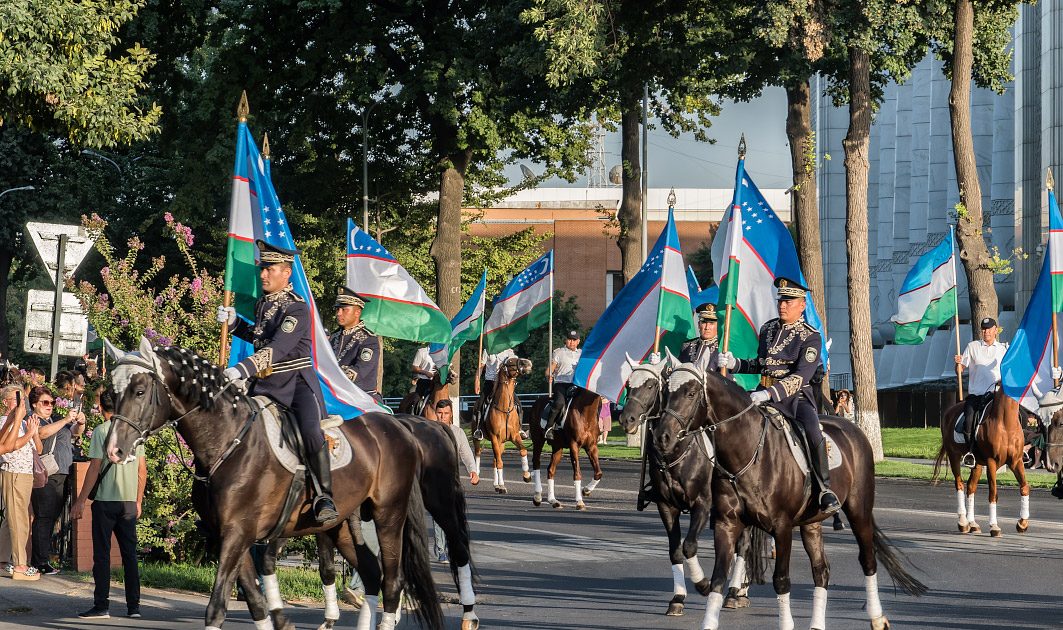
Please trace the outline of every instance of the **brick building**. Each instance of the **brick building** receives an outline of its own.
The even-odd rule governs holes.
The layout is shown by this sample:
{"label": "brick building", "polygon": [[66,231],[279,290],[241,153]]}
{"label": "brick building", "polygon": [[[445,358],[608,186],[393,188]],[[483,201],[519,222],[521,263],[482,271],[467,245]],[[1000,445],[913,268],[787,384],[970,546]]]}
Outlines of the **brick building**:
{"label": "brick building", "polygon": [[[469,208],[464,212],[477,217],[470,226],[470,234],[485,237],[501,236],[531,227],[538,233],[551,235],[543,243],[543,251],[553,248],[555,252],[555,288],[576,299],[580,306],[579,316],[585,329],[589,329],[622,286],[620,251],[616,242],[616,229],[612,224],[621,195],[620,187],[599,188],[539,188],[521,191],[485,209]],[[729,189],[676,189],[675,223],[685,256],[710,245],[711,237],[729,204],[733,191]],[[649,189],[648,247],[652,247],[667,218],[667,189]],[[788,223],[790,215],[789,197],[780,189],[761,190],[775,211]]]}

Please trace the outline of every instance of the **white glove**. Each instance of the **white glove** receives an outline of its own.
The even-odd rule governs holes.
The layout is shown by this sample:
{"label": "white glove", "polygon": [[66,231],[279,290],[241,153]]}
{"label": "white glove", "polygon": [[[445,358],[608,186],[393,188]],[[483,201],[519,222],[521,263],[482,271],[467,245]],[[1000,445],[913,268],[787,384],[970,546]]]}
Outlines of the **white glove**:
{"label": "white glove", "polygon": [[770,393],[766,390],[758,390],[751,393],[750,397],[754,404],[763,404],[770,401],[771,397]]}
{"label": "white glove", "polygon": [[223,375],[228,381],[232,381],[241,380],[244,378],[241,371],[235,367],[228,367],[223,371]]}
{"label": "white glove", "polygon": [[734,369],[737,365],[737,360],[732,353],[728,352],[721,352],[718,357],[718,366],[728,369]]}
{"label": "white glove", "polygon": [[649,355],[649,363],[652,365],[656,365],[660,363],[662,358],[660,353],[654,352]]}
{"label": "white glove", "polygon": [[222,324],[227,323],[231,326],[235,324],[237,319],[236,311],[234,307],[218,306],[217,313],[217,321]]}
{"label": "white glove", "polygon": [[1060,380],[1063,376],[1063,368],[1059,367],[1054,367],[1052,370],[1052,374],[1053,380]]}

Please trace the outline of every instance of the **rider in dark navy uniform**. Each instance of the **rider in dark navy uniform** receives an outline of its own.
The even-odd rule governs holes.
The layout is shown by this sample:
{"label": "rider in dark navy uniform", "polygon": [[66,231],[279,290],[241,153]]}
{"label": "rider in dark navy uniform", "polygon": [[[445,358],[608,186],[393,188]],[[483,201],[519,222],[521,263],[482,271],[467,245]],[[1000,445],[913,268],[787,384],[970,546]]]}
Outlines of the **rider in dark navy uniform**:
{"label": "rider in dark navy uniform", "polygon": [[681,363],[693,363],[705,371],[711,371],[719,372],[719,359],[718,318],[715,305],[707,302],[697,308],[698,338],[688,341],[682,345],[678,359]]}
{"label": "rider in dark navy uniform", "polygon": [[367,328],[361,319],[361,315],[365,302],[363,298],[347,287],[339,286],[334,306],[337,311],[337,318],[340,328],[329,336],[329,340],[338,362],[345,375],[358,387],[370,395],[379,403],[384,402],[377,389],[379,360],[381,348],[380,339]]}
{"label": "rider in dark navy uniform", "polygon": [[218,307],[218,321],[229,321],[234,335],[253,344],[255,352],[224,372],[230,380],[251,379],[250,394],[263,395],[291,409],[298,423],[315,487],[314,516],[321,524],[337,519],[338,514],[331,496],[331,480],[328,453],[320,423],[326,412],[319,382],[314,370],[311,355],[311,318],[309,306],[293,289],[290,280],[294,258],[299,252],[276,247],[258,239],[260,275],[264,295],[256,302],[254,324],[239,318],[232,307]]}
{"label": "rider in dark navy uniform", "polygon": [[751,359],[736,359],[730,352],[719,355],[719,365],[740,373],[760,373],[762,377],[760,388],[750,394],[754,402],[771,406],[802,425],[812,450],[810,454],[811,463],[821,484],[820,509],[824,514],[836,513],[841,507],[837,497],[829,487],[829,466],[825,440],[821,431],[815,400],[810,383],[820,363],[821,334],[804,320],[807,288],[790,279],[780,277],[774,282],[778,292],[778,318],[770,320],[761,328],[757,358]]}

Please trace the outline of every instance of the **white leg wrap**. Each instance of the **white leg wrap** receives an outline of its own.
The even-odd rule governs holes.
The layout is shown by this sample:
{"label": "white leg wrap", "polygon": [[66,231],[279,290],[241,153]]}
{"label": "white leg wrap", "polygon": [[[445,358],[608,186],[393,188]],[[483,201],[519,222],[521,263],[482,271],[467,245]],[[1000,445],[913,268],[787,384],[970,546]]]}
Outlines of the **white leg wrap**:
{"label": "white leg wrap", "polygon": [[396,613],[383,612],[381,616],[381,620],[377,630],[395,630],[398,622]]}
{"label": "white leg wrap", "polygon": [[527,455],[521,455],[521,462],[522,472],[529,472],[530,468]]}
{"label": "white leg wrap", "polygon": [[357,630],[375,630],[376,614],[378,602],[378,595],[365,595],[365,601],[359,610],[359,616],[357,624]]}
{"label": "white leg wrap", "polygon": [[599,479],[594,479],[588,484],[587,489],[588,492],[592,492],[596,488],[600,481]]}
{"label": "white leg wrap", "polygon": [[975,522],[975,498],[973,494],[966,497],[967,509],[967,520],[971,522]]}
{"label": "white leg wrap", "polygon": [[813,605],[810,628],[813,630],[825,630],[825,619],[827,599],[827,589],[822,587],[815,587],[813,594]]}
{"label": "white leg wrap", "polygon": [[702,625],[702,630],[718,630],[719,626],[719,616],[722,608],[723,600],[723,595],[719,593],[711,592],[708,597],[706,610]]}
{"label": "white leg wrap", "polygon": [[340,617],[340,612],[338,607],[337,594],[337,589],[335,584],[323,585],[323,589],[325,605],[325,611],[324,616],[326,620],[338,621]]}
{"label": "white leg wrap", "polygon": [[777,595],[779,618],[779,630],[794,630],[794,625],[791,609],[789,593]]}
{"label": "white leg wrap", "polygon": [[688,573],[692,582],[696,583],[701,582],[704,578],[704,574],[701,566],[696,554],[695,555],[684,560]]}
{"label": "white leg wrap", "polygon": [[476,598],[472,583],[471,568],[469,564],[466,564],[457,568],[459,584],[460,603],[464,606],[475,605]]}
{"label": "white leg wrap", "polygon": [[268,616],[262,620],[254,622],[256,630],[274,630],[274,625],[271,618]]}
{"label": "white leg wrap", "polygon": [[965,492],[962,490],[956,490],[957,498],[957,512],[958,516],[965,518],[967,513],[966,506],[966,501]]}
{"label": "white leg wrap", "polygon": [[554,479],[547,479],[548,495],[548,502],[552,503],[556,502],[554,486]]}
{"label": "white leg wrap", "polygon": [[997,503],[989,503],[989,525],[992,526],[997,524]]}
{"label": "white leg wrap", "polygon": [[674,587],[674,595],[679,595],[686,596],[687,592],[685,584],[684,564],[673,564],[671,565]]}
{"label": "white leg wrap", "polygon": [[1029,495],[1024,496],[1020,496],[1020,511],[1019,515],[1021,519],[1030,519]]}
{"label": "white leg wrap", "polygon": [[877,575],[865,576],[865,587],[867,600],[866,603],[866,609],[871,620],[877,619],[883,615],[881,604],[879,598],[879,594],[877,580]]}
{"label": "white leg wrap", "polygon": [[504,472],[502,468],[498,468],[496,471],[498,481],[497,482],[499,486],[505,486],[504,477]]}
{"label": "white leg wrap", "polygon": [[534,486],[534,491],[537,495],[542,493],[541,470],[533,470],[532,474]]}
{"label": "white leg wrap", "polygon": [[736,554],[735,557],[731,575],[731,579],[729,583],[729,588],[733,588],[740,589],[745,581],[746,566],[746,562],[744,558]]}
{"label": "white leg wrap", "polygon": [[267,609],[270,611],[281,610],[284,606],[283,601],[280,594],[277,575],[263,575],[261,579],[262,587],[267,603]]}
{"label": "white leg wrap", "polygon": [[481,469],[481,458],[478,454],[474,458],[474,466],[478,476],[480,475]]}
{"label": "white leg wrap", "polygon": [[583,503],[582,492],[582,480],[574,480],[575,498],[577,504]]}

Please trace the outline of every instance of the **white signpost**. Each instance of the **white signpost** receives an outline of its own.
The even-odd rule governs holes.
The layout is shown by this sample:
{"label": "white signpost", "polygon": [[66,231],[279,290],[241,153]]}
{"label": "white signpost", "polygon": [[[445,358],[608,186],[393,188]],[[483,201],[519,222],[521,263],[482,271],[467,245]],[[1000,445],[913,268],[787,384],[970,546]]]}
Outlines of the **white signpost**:
{"label": "white signpost", "polygon": [[[77,303],[75,296],[63,292],[65,281],[72,278],[74,273],[92,246],[94,241],[82,226],[28,222],[25,229],[33,241],[55,285],[55,290],[50,313],[52,320],[50,331],[45,328],[48,351],[51,355],[51,379],[55,378],[58,371],[58,358],[60,354],[84,354],[85,340],[87,336],[87,322],[78,305],[76,314],[71,312],[69,317],[76,320],[79,316],[83,323],[75,326],[73,322],[64,328],[63,322],[68,311],[69,300]],[[27,314],[25,346],[27,352],[43,352],[36,348],[41,344],[40,328],[31,329],[31,312],[43,314],[47,311],[33,311],[33,290],[27,300]],[[70,343],[66,348],[81,348],[76,352],[64,352],[64,343]],[[31,338],[31,331],[36,334]]]}
{"label": "white signpost", "polygon": [[[54,312],[54,291],[32,289],[28,292],[26,308],[24,347],[26,352],[49,355],[52,351],[52,344]],[[88,320],[83,314],[79,300],[73,293],[64,291],[62,312],[60,320],[60,333],[59,354],[65,356],[81,356],[85,354],[88,334]]]}

